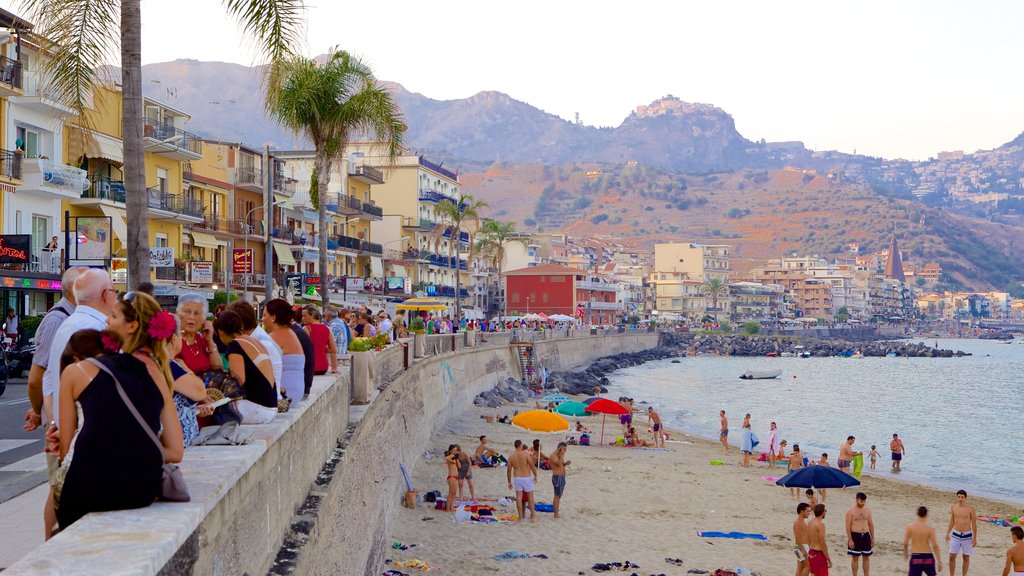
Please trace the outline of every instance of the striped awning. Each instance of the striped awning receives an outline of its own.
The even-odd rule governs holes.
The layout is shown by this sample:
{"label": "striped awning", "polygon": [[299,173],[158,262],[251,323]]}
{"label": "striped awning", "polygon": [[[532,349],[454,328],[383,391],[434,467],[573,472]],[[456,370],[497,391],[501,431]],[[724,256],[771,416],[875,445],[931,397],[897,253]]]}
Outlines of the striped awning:
{"label": "striped awning", "polygon": [[274,249],[278,257],[279,263],[282,266],[296,266],[297,264],[288,246],[278,243],[273,243]]}
{"label": "striped awning", "polygon": [[401,265],[394,264],[390,266],[393,268],[394,277],[408,277],[405,267]]}
{"label": "striped awning", "polygon": [[226,247],[226,242],[218,239],[212,235],[200,232],[191,231],[192,243],[194,246],[212,249],[216,249],[219,247]]}
{"label": "striped awning", "polygon": [[121,243],[123,249],[127,246],[127,233],[126,214],[125,209],[103,204],[100,204],[99,206],[104,215],[111,218],[111,224],[114,234]]}

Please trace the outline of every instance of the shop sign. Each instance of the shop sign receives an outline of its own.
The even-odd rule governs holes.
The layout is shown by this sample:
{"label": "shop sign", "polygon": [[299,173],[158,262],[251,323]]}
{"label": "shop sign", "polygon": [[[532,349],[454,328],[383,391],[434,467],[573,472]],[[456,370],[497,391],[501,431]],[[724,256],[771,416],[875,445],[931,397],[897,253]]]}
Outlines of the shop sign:
{"label": "shop sign", "polygon": [[238,274],[253,274],[253,249],[249,248],[236,249],[238,248],[232,250],[233,273]]}
{"label": "shop sign", "polygon": [[150,253],[150,267],[174,267],[174,251],[173,247],[152,247],[149,249]]}
{"label": "shop sign", "polygon": [[31,242],[31,235],[23,234],[5,234],[0,236],[0,263],[7,264],[26,264],[30,262]]}
{"label": "shop sign", "polygon": [[76,235],[75,251],[72,260],[100,260],[104,261],[110,259],[112,237],[110,217],[77,217],[75,221]]}
{"label": "shop sign", "polygon": [[197,284],[212,284],[214,279],[214,266],[212,261],[195,261],[190,263],[191,267],[191,282]]}
{"label": "shop sign", "polygon": [[113,284],[127,284],[127,258],[112,258],[111,263],[111,279]]}
{"label": "shop sign", "polygon": [[321,286],[321,277],[317,275],[307,275],[304,282],[306,286]]}
{"label": "shop sign", "polygon": [[386,280],[386,289],[388,293],[404,293],[405,287],[404,277],[388,277]]}
{"label": "shop sign", "polygon": [[346,277],[345,282],[346,282],[345,286],[347,291],[362,292],[365,288],[364,283],[364,279],[360,277]]}
{"label": "shop sign", "polygon": [[23,278],[0,276],[0,288],[7,289],[43,290],[54,291],[59,291],[63,288],[60,280],[48,280],[29,278]]}

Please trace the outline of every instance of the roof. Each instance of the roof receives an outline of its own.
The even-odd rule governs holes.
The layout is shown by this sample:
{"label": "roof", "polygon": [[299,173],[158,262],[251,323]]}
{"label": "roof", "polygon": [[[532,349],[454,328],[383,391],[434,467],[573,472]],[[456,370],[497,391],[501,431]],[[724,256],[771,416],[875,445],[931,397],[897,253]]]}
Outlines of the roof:
{"label": "roof", "polygon": [[536,266],[509,271],[504,274],[506,276],[528,276],[561,274],[580,275],[584,275],[588,274],[586,271],[557,264],[544,264]]}

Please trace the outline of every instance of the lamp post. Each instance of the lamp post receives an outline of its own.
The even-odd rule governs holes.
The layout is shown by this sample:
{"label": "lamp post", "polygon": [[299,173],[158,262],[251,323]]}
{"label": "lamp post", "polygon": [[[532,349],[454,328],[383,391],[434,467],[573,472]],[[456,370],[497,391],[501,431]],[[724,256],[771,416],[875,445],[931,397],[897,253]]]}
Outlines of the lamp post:
{"label": "lamp post", "polygon": [[[255,211],[260,210],[266,210],[264,205],[260,205],[253,208],[247,212],[242,225],[246,227],[243,231],[245,232],[244,245],[245,254],[248,259],[250,273],[243,275],[243,299],[247,300],[248,279],[254,270],[254,258],[248,258],[248,237],[252,230],[252,226],[248,224],[249,218]],[[269,231],[270,223],[269,214],[265,211],[263,220],[264,230]],[[281,199],[283,200],[273,202],[269,204],[270,208],[288,203],[289,199]],[[264,274],[272,274],[271,270],[267,269]]]}

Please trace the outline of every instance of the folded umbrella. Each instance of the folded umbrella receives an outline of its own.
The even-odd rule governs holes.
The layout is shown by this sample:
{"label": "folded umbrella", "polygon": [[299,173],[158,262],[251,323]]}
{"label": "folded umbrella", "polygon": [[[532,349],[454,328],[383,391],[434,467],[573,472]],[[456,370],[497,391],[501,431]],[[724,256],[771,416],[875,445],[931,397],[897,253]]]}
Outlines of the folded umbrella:
{"label": "folded umbrella", "polygon": [[814,465],[796,470],[779,479],[776,484],[780,486],[802,488],[842,488],[860,485],[862,483],[854,477],[836,468],[819,465]]}

